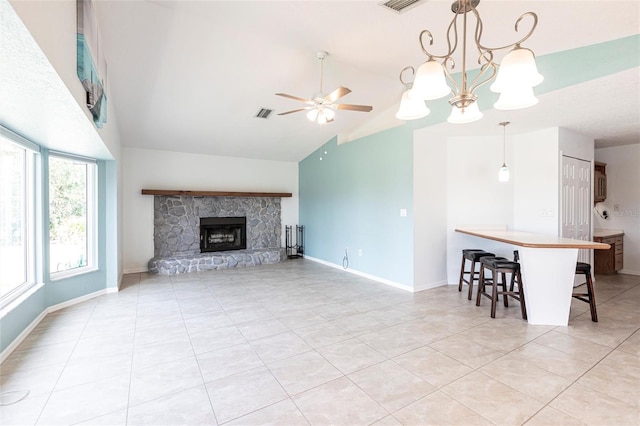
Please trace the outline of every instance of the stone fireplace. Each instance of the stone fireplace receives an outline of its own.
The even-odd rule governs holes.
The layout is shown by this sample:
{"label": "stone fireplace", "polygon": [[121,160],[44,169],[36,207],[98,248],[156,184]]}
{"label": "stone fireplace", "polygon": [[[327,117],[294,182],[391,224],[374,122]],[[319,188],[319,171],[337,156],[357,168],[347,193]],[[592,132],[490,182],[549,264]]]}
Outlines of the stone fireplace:
{"label": "stone fireplace", "polygon": [[[281,247],[281,201],[279,197],[198,196],[185,195],[154,195],[154,258],[149,261],[148,267],[150,272],[165,274],[174,274],[215,269],[222,269],[240,266],[251,266],[266,263],[276,263],[286,258],[285,249]],[[210,227],[215,221],[217,230]],[[244,235],[239,231],[239,227],[244,228]]]}

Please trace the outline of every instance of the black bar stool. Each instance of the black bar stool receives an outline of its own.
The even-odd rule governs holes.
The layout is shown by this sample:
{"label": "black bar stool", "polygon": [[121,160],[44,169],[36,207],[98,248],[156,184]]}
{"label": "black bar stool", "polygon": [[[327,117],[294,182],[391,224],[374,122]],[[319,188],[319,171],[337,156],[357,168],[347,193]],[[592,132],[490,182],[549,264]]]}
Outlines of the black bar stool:
{"label": "black bar stool", "polygon": [[596,307],[595,295],[595,291],[593,285],[591,273],[591,265],[587,263],[577,262],[575,274],[580,275],[585,275],[586,279],[586,287],[587,293],[582,293],[574,291],[572,294],[572,297],[590,304],[590,308],[591,314],[591,318],[593,322],[598,322]]}
{"label": "black bar stool", "polygon": [[[462,252],[462,260],[460,272],[459,285],[458,292],[462,290],[463,283],[467,283],[469,285],[468,296],[468,300],[472,299],[474,280],[478,281],[476,269],[476,263],[478,263],[481,258],[489,256],[494,257],[494,254],[478,249],[464,249]],[[465,270],[465,264],[467,260],[471,262],[470,268],[469,272]],[[465,279],[465,275],[469,275],[469,280]]]}
{"label": "black bar stool", "polygon": [[[490,317],[495,318],[496,308],[499,294],[503,296],[504,307],[508,307],[508,296],[518,300],[520,304],[523,319],[527,319],[526,309],[519,263],[510,261],[506,258],[494,257],[484,257],[480,259],[481,266],[476,304],[479,307],[482,294],[492,300]],[[486,270],[491,270],[492,280],[486,278]],[[487,293],[485,287],[490,284],[492,288],[491,294]],[[507,284],[506,274],[511,274],[509,285]],[[514,289],[517,283],[517,290]],[[498,291],[498,287],[503,288]]]}

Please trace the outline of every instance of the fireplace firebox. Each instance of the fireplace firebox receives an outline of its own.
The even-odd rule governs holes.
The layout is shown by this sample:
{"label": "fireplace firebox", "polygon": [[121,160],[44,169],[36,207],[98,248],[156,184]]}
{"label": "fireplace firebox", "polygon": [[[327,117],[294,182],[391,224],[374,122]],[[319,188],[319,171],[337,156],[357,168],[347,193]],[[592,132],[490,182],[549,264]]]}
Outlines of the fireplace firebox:
{"label": "fireplace firebox", "polygon": [[246,217],[208,217],[206,218],[200,218],[200,252],[206,252],[241,250],[246,249]]}

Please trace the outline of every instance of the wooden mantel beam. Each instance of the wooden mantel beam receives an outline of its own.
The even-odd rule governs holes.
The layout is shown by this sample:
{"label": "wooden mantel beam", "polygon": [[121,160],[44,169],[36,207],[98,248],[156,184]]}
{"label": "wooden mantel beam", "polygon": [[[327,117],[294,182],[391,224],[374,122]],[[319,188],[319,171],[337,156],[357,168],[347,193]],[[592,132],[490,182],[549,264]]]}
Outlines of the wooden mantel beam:
{"label": "wooden mantel beam", "polygon": [[179,190],[166,190],[146,189],[142,189],[142,195],[178,196],[195,196],[193,197],[210,196],[235,197],[292,197],[292,193],[260,192],[245,192],[223,191],[201,191]]}

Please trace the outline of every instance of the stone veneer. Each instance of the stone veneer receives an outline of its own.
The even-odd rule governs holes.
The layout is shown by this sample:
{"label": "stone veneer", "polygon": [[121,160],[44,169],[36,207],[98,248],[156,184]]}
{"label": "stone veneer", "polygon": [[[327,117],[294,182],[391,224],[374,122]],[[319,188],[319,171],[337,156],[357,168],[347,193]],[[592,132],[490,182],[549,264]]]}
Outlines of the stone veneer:
{"label": "stone veneer", "polygon": [[[280,247],[281,235],[281,198],[275,197],[160,196],[154,196],[154,258],[149,261],[148,268],[151,273],[175,274],[216,269],[223,269],[240,266],[251,266],[266,263],[276,263],[286,258],[285,249]],[[246,250],[200,253],[200,217],[241,217],[247,217]]]}

